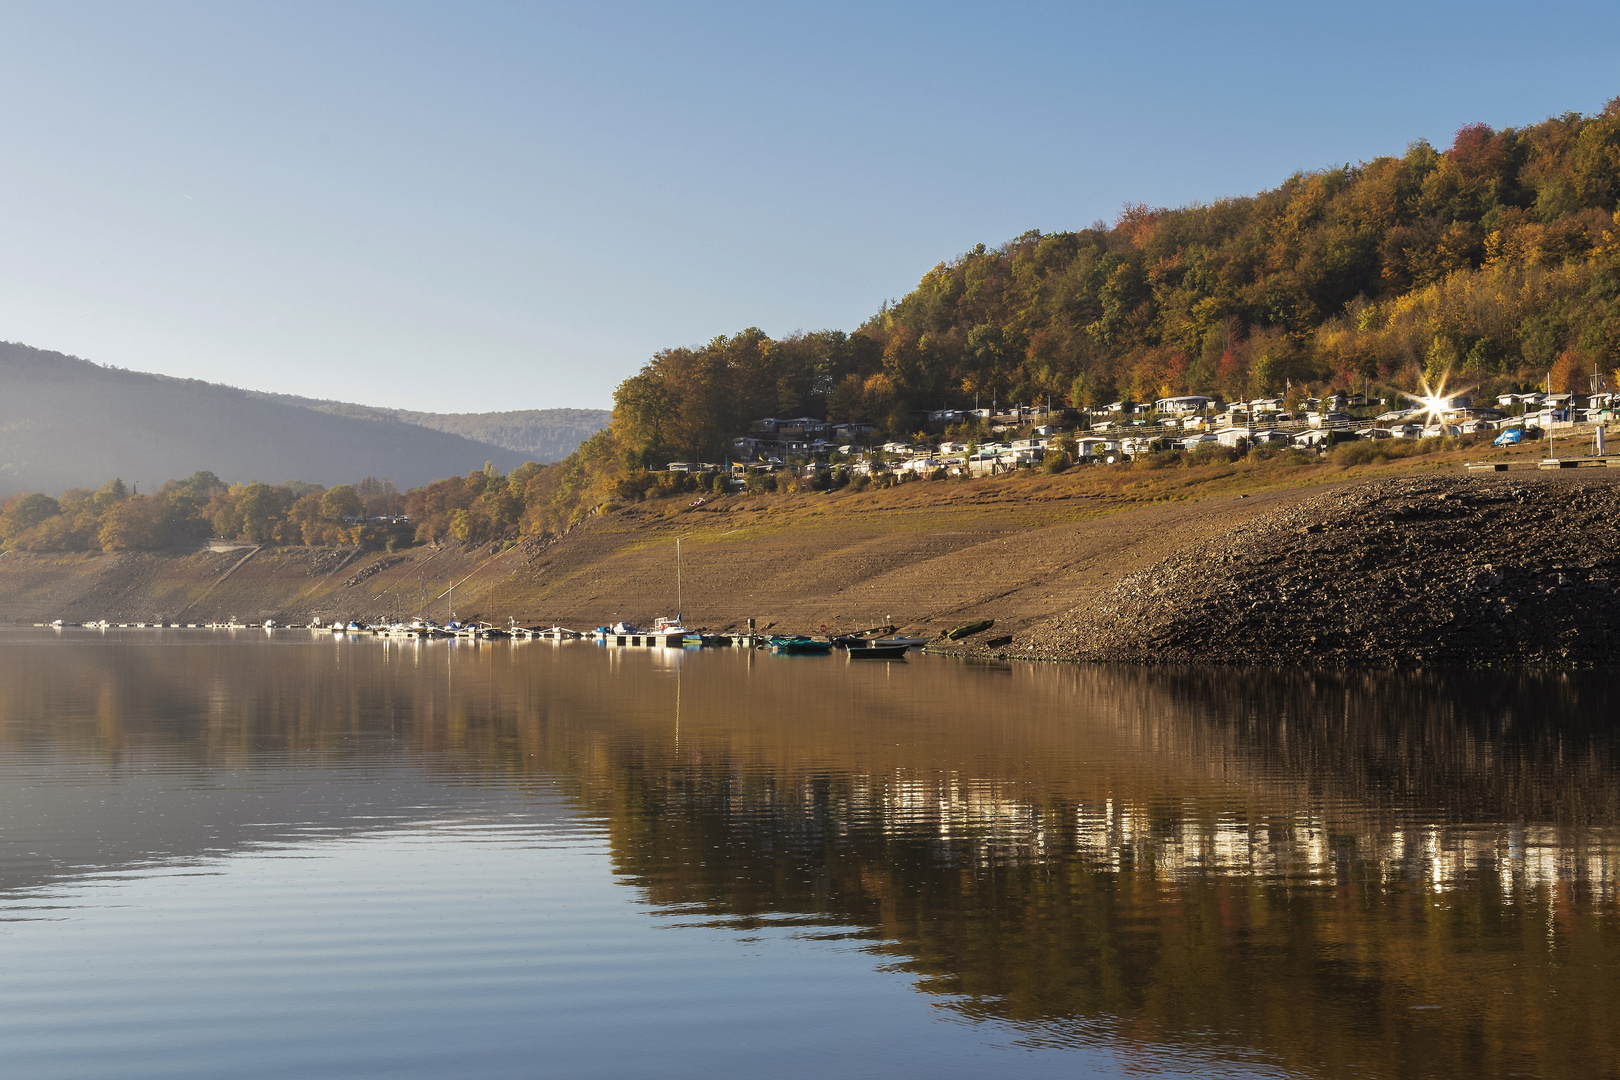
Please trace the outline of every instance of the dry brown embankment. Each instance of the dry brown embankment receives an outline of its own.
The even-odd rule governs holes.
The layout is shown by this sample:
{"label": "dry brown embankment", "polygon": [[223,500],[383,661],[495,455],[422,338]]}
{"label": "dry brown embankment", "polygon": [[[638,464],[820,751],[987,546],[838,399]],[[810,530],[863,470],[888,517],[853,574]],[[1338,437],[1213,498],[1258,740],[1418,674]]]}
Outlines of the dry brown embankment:
{"label": "dry brown embankment", "polygon": [[757,617],[760,627],[818,632],[891,622],[930,635],[972,620],[993,617],[997,627],[956,647],[969,651],[1061,658],[1147,661],[1376,664],[1430,661],[1603,662],[1608,647],[1609,553],[1615,550],[1613,490],[1603,477],[1460,476],[1450,463],[1425,460],[1350,473],[1330,467],[1079,470],[1056,477],[1023,475],[964,483],[913,484],[882,492],[724,498],[691,510],[685,500],[648,502],[590,520],[554,543],[505,550],[451,545],[390,554],[291,549],[220,553],[0,557],[0,610],[8,621],[88,620],[201,622],[224,617],[289,621],[446,612],[452,582],[457,612],[525,623],[582,627],[676,613],[676,538],[682,538],[681,596],[688,624],[723,629]]}
{"label": "dry brown embankment", "polygon": [[533,623],[591,626],[618,619],[644,621],[677,608],[676,538],[682,538],[681,593],[688,622],[720,629],[752,618],[787,629],[851,628],[890,621],[919,630],[945,628],[984,614],[1014,626],[1066,610],[1089,591],[1220,526],[1292,500],[1339,474],[1314,470],[1272,470],[1256,476],[1228,467],[1113,474],[1087,469],[1053,477],[1026,474],[961,483],[909,484],[889,491],[721,498],[691,510],[686,499],[653,501],[590,519],[550,545],[523,544],[509,550],[451,545],[386,554],[293,548],[222,552],[49,555],[11,552],[0,557],[0,617],[15,622],[108,618],[117,621],[244,619],[368,618],[447,609],[446,587],[455,582],[457,611]]}

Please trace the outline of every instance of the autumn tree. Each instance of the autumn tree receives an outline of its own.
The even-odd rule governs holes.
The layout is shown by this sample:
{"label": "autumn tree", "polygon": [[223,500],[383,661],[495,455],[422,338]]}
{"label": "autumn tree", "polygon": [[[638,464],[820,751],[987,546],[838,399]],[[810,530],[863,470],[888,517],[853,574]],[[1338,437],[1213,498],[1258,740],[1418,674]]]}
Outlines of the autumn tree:
{"label": "autumn tree", "polygon": [[0,544],[11,547],[16,539],[34,529],[46,520],[60,515],[61,509],[57,500],[41,493],[31,493],[13,497],[6,501],[0,513]]}
{"label": "autumn tree", "polygon": [[320,516],[327,521],[341,522],[347,519],[363,517],[365,510],[365,506],[355,488],[350,485],[338,485],[327,490],[319,496]]}

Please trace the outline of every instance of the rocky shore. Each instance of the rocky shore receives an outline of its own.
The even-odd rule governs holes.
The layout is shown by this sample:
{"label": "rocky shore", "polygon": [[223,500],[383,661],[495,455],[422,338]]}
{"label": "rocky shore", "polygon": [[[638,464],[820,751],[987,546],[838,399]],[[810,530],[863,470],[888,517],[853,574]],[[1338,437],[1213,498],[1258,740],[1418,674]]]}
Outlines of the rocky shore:
{"label": "rocky shore", "polygon": [[1518,474],[1389,477],[1318,495],[1187,545],[1151,566],[1124,575],[1085,605],[1037,623],[991,652],[1059,659],[1114,662],[1385,667],[1427,664],[1463,665],[1605,666],[1620,658],[1620,487],[1603,474]]}

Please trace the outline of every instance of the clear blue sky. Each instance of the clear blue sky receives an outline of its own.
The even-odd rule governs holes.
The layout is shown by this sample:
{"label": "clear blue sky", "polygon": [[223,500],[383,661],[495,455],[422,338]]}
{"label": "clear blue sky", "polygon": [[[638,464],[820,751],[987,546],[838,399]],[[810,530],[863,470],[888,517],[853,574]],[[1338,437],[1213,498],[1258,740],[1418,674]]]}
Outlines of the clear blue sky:
{"label": "clear blue sky", "polygon": [[613,386],[659,349],[758,325],[769,333],[854,326],[944,258],[1036,228],[1056,232],[1115,217],[1124,202],[1176,205],[1272,187],[1292,172],[1401,152],[1415,138],[1443,145],[1468,121],[1517,126],[1568,111],[1593,112],[1620,92],[1620,20],[1613,4],[888,4],[52,3],[0,5],[0,336],[125,367],[292,393],[438,411],[609,405]]}

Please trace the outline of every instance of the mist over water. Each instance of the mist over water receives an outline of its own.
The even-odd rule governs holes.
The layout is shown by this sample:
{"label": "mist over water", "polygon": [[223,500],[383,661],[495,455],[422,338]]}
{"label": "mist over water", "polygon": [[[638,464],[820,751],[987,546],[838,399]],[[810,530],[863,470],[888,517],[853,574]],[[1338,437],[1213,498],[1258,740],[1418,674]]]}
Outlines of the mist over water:
{"label": "mist over water", "polygon": [[1114,1075],[1152,1070],[1226,1076],[1615,1075],[1620,1059],[1620,762],[1612,678],[1599,674],[1374,674],[976,664],[919,656],[897,665],[733,651],[612,650],[579,643],[396,642],[291,632],[165,631],[0,633],[0,1049],[20,1076],[574,1075]]}

